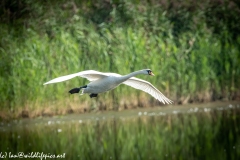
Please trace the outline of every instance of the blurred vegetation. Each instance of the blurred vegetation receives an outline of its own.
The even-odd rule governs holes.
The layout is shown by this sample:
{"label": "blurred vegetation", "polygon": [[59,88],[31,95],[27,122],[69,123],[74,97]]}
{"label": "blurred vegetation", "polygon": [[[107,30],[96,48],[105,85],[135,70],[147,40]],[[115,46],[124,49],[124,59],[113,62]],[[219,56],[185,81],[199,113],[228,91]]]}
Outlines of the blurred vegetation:
{"label": "blurred vegetation", "polygon": [[139,106],[160,105],[152,97],[129,87],[120,87],[109,93],[99,95],[97,100],[89,100],[87,96],[68,96],[67,91],[73,87],[85,85],[87,81],[81,78],[53,85],[43,86],[44,82],[60,76],[85,70],[92,69],[104,72],[115,72],[124,74],[145,68],[151,68],[156,76],[153,78],[141,76],[153,84],[168,97],[178,103],[185,103],[209,101],[220,99],[229,100],[237,100],[240,96],[240,35],[240,3],[236,0],[206,0],[199,2],[191,0],[185,1],[163,0],[157,1],[121,0],[103,1],[81,0],[70,1],[56,0],[47,1],[27,0],[1,0],[0,5],[0,34],[1,38],[0,45],[0,93],[1,109],[7,111],[11,110],[11,114],[21,111],[32,112],[38,110],[38,114],[77,112],[82,112],[97,106],[101,109],[118,109]]}
{"label": "blurred vegetation", "polygon": [[5,152],[15,154],[22,152],[26,154],[33,152],[42,152],[46,154],[54,154],[56,155],[65,153],[65,159],[121,159],[174,159],[204,159],[209,160],[216,159],[220,160],[225,159],[235,160],[240,158],[240,130],[239,126],[240,120],[240,111],[238,107],[234,109],[226,109],[219,111],[184,113],[149,116],[142,116],[131,118],[115,118],[101,119],[95,118],[89,121],[75,120],[72,119],[67,122],[61,120],[61,119],[28,125],[24,125],[17,127],[12,126],[9,124],[4,124],[0,129],[0,138],[1,142],[0,149],[5,156]]}

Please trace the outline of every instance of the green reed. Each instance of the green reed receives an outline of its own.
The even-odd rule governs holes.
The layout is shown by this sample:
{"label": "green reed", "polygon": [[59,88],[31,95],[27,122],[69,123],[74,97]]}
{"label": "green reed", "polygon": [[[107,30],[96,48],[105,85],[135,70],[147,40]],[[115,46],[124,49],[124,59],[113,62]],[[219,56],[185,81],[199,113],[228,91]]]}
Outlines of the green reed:
{"label": "green reed", "polygon": [[[73,104],[80,105],[86,108],[97,106],[101,106],[106,109],[119,108],[126,106],[133,106],[160,105],[152,97],[131,88],[122,86],[109,93],[101,94],[97,101],[90,101],[87,96],[69,96],[68,92],[71,88],[88,84],[86,80],[78,78],[62,83],[43,86],[43,83],[59,76],[90,69],[106,72],[115,72],[124,74],[145,68],[151,68],[156,76],[154,77],[138,76],[151,82],[168,97],[178,103],[183,103],[197,101],[207,101],[219,99],[225,99],[229,100],[236,99],[239,93],[240,75],[239,65],[240,61],[239,52],[239,37],[231,39],[232,33],[226,30],[224,33],[216,35],[206,21],[208,17],[204,17],[205,10],[197,10],[192,13],[183,14],[185,9],[178,8],[179,13],[172,12],[168,13],[160,6],[153,7],[150,3],[138,3],[134,5],[130,1],[117,6],[116,10],[108,11],[111,21],[99,23],[95,19],[98,14],[91,10],[92,3],[84,3],[77,7],[89,5],[89,10],[86,14],[81,11],[73,14],[69,10],[54,6],[59,4],[47,2],[47,8],[41,8],[41,3],[26,3],[37,11],[33,14],[39,15],[38,19],[30,18],[28,22],[29,26],[16,29],[16,26],[1,24],[0,67],[1,65],[0,92],[1,109],[11,110],[13,115],[17,109],[32,111],[37,109],[42,110],[46,107],[53,107],[52,112],[56,113],[63,108],[73,108]],[[174,14],[181,14],[183,18],[178,29],[173,24],[171,16],[180,17]],[[48,6],[53,12],[47,11]],[[99,16],[105,16],[101,11]],[[190,19],[193,15],[196,19]],[[125,18],[125,24],[121,18]]]}

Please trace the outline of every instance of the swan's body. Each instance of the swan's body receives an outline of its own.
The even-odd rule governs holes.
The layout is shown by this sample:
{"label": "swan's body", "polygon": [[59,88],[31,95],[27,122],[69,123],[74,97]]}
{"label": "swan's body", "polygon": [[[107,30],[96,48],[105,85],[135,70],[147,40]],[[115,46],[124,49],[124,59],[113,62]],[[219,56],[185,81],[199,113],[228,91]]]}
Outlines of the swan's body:
{"label": "swan's body", "polygon": [[156,88],[149,82],[146,81],[138,78],[133,77],[140,74],[150,75],[154,75],[150,69],[143,69],[145,70],[136,71],[124,76],[114,73],[104,73],[92,70],[89,70],[76,73],[56,78],[48,82],[44,83],[44,85],[52,83],[56,83],[68,80],[78,76],[85,78],[86,78],[91,82],[87,85],[83,86],[79,88],[74,88],[69,91],[69,93],[73,94],[74,93],[78,93],[82,88],[82,94],[87,93],[89,93],[91,98],[96,96],[100,93],[106,92],[115,88],[120,84],[124,84],[143,91],[148,93],[161,102],[165,104],[166,103],[172,103],[172,101],[166,97]]}

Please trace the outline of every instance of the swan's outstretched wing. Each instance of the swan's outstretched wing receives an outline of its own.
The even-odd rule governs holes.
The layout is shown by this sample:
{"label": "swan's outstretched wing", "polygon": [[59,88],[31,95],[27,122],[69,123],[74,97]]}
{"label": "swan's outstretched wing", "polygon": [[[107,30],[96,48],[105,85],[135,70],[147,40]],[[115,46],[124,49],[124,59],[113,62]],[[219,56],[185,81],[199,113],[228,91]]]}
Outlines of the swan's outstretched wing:
{"label": "swan's outstretched wing", "polygon": [[109,76],[109,74],[108,73],[104,73],[92,70],[86,70],[88,71],[84,71],[73,74],[68,75],[59,77],[51,80],[52,81],[49,81],[45,83],[44,84],[44,85],[54,83],[62,82],[73,78],[78,76],[88,79],[90,81],[94,81],[98,79],[100,79],[104,77]]}
{"label": "swan's outstretched wing", "polygon": [[161,102],[165,104],[165,103],[170,104],[173,102],[174,101],[172,101],[166,97],[156,88],[149,82],[138,78],[133,77],[124,82],[122,83],[124,84],[132,87],[143,91],[147,93],[148,93]]}

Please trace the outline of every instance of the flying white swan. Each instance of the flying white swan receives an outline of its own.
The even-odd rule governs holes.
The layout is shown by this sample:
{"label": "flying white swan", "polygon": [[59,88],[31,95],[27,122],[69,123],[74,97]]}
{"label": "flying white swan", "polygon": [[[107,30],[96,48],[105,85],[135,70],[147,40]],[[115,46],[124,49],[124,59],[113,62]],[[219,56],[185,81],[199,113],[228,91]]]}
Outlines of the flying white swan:
{"label": "flying white swan", "polygon": [[44,85],[54,83],[56,83],[68,80],[78,76],[80,77],[87,78],[90,82],[90,83],[84,86],[78,88],[74,88],[69,91],[69,93],[73,94],[75,93],[79,93],[82,88],[82,94],[87,93],[89,93],[91,98],[93,97],[97,97],[98,93],[106,92],[115,88],[120,84],[124,84],[143,91],[147,93],[148,93],[161,102],[165,104],[165,103],[169,104],[173,102],[162,94],[162,93],[149,82],[138,78],[133,77],[140,74],[142,74],[149,75],[154,76],[154,75],[150,69],[146,69],[142,70],[139,70],[123,76],[119,74],[113,73],[104,73],[92,70],[83,71],[77,73],[59,77],[52,80],[48,82],[44,83]]}

